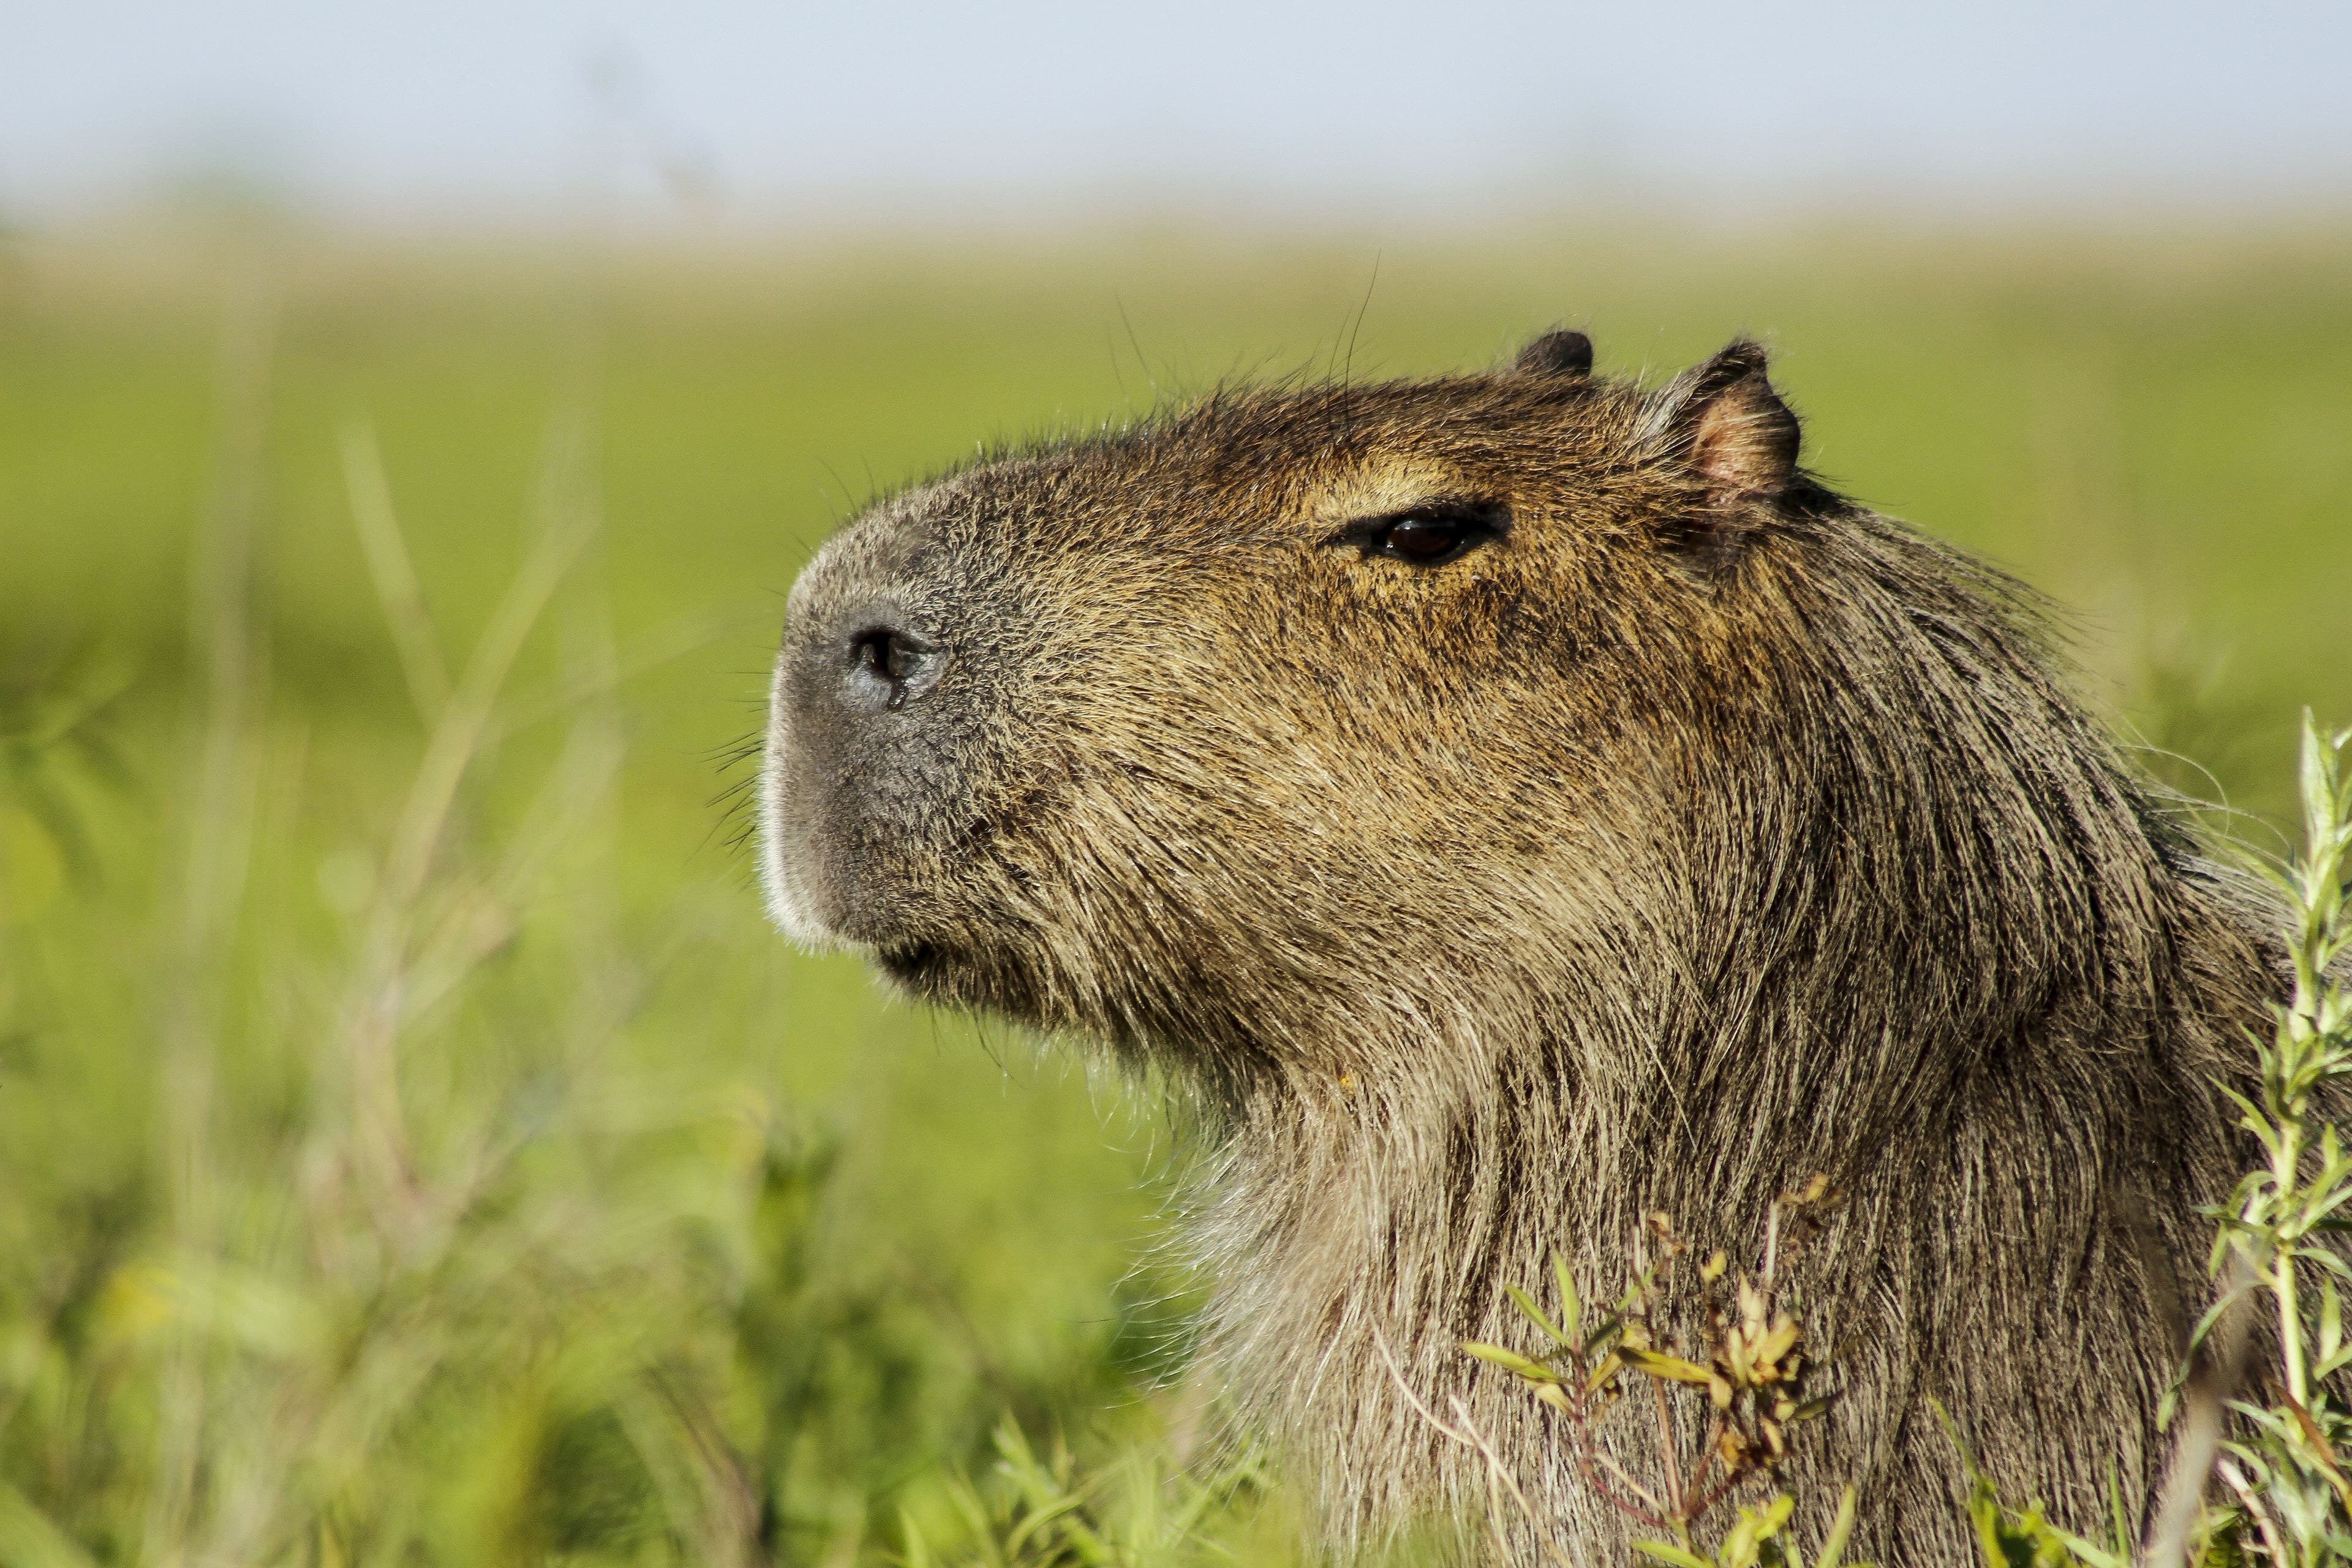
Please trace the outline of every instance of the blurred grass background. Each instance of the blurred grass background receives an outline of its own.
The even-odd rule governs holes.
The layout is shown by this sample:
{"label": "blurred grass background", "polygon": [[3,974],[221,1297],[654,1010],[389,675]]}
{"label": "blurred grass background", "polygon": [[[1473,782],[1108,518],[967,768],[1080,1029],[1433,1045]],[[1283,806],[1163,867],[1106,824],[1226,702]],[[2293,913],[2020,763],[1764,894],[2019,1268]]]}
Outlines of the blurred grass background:
{"label": "blurred grass background", "polygon": [[[1119,419],[1226,375],[1318,366],[1373,377],[1486,364],[1555,320],[1591,329],[1606,369],[1663,375],[1746,331],[1772,341],[1814,465],[1849,493],[1994,558],[2073,609],[2087,691],[2170,784],[2242,809],[2251,837],[2286,814],[2297,710],[2352,719],[2352,235],[2339,229],[1688,227],[1628,223],[1388,238],[1171,225],[797,247],[402,241],[230,226],[10,238],[0,268],[0,1563],[853,1562],[979,1534],[961,1473],[989,1464],[1000,1418],[1128,1476],[1090,1506],[1136,1544],[1167,1543],[1139,1501],[1200,1426],[1181,1377],[1189,1281],[1162,1255],[1172,1149],[1150,1105],[1004,1031],[884,1002],[854,963],[791,953],[764,928],[731,810],[785,589],[814,544],[864,500],[998,439]],[[1230,1505],[1214,1532],[1254,1561],[1284,1552],[1279,1498]]]}

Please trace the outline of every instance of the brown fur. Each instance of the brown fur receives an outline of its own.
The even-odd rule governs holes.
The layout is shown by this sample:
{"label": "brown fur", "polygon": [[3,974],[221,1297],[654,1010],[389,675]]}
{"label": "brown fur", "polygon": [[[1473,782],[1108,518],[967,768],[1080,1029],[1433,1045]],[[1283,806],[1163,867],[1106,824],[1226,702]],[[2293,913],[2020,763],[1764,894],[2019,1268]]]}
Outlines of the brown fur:
{"label": "brown fur", "polygon": [[[1580,1562],[1622,1561],[1623,1522],[1594,1502],[1511,1384],[1458,1353],[1465,1336],[1528,1346],[1501,1285],[1541,1279],[1556,1247],[1592,1282],[1618,1278],[1635,1216],[1663,1206],[1708,1245],[1747,1243],[1775,1191],[1826,1168],[1853,1196],[1806,1264],[1810,1292],[1836,1307],[1843,1397],[1799,1474],[1861,1486],[1864,1552],[1882,1563],[1962,1561],[1957,1458],[1927,1404],[1941,1400],[1997,1479],[2092,1529],[2111,1466],[2137,1500],[2161,1468],[2151,1413],[2178,1353],[2178,1301],[2203,1297],[2201,1202],[2225,1193],[2242,1156],[2213,1079],[2240,1071],[2271,985],[2268,908],[2199,857],[2064,689],[2032,602],[1984,565],[1833,496],[1796,468],[1797,426],[1746,343],[1662,390],[1588,376],[1589,345],[1558,334],[1491,376],[1228,391],[1134,428],[1000,457],[878,504],[833,541],[794,589],[772,721],[762,821],[772,905],[790,930],[863,950],[916,994],[1099,1038],[1199,1088],[1211,1132],[1191,1234],[1217,1282],[1204,1335],[1207,1362],[1313,1489],[1327,1542],[1346,1550],[1428,1510],[1482,1507],[1478,1466],[1412,1414],[1378,1357],[1384,1338],[1425,1397],[1465,1392]],[[1350,523],[1435,502],[1473,503],[1503,531],[1454,561],[1425,567],[1334,541]],[[846,671],[876,647],[903,654],[908,682]]]}

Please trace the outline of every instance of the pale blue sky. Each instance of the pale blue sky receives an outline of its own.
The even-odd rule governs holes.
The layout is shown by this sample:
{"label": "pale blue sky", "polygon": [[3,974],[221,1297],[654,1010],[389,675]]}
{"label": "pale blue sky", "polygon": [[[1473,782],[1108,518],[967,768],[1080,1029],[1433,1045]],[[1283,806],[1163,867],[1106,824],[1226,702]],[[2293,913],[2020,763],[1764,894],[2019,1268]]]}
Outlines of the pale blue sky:
{"label": "pale blue sky", "polygon": [[[266,168],[312,201],[362,216],[534,214],[562,207],[598,165],[588,61],[624,60],[645,146],[709,173],[719,210],[759,217],[822,201],[955,212],[1020,199],[1234,199],[1273,211],[1616,195],[1702,204],[1868,198],[1928,205],[2340,205],[2352,188],[2352,0],[2193,5],[2172,0],[2066,5],[1958,0],[1776,5],[1713,0],[1544,5],[1493,0],[1438,5],[1244,3],[756,5],[669,0],[411,0],[400,5],[251,0],[0,0],[0,212],[66,216],[152,187],[161,175],[229,163]],[[641,172],[639,206],[661,206]]]}

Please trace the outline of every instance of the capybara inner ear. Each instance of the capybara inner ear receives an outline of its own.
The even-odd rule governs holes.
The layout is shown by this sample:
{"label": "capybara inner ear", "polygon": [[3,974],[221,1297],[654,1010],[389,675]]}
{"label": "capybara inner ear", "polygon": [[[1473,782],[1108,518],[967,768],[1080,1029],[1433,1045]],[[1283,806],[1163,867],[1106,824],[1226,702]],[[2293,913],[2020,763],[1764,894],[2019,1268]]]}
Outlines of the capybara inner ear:
{"label": "capybara inner ear", "polygon": [[1593,346],[1587,333],[1571,330],[1556,330],[1533,340],[1517,355],[1513,367],[1516,374],[1579,379],[1589,375],[1593,363]]}
{"label": "capybara inner ear", "polygon": [[1736,342],[1685,377],[1671,419],[1693,468],[1706,484],[1711,502],[1719,506],[1776,499],[1795,476],[1801,436],[1798,419],[1770,384],[1762,346],[1743,340]]}

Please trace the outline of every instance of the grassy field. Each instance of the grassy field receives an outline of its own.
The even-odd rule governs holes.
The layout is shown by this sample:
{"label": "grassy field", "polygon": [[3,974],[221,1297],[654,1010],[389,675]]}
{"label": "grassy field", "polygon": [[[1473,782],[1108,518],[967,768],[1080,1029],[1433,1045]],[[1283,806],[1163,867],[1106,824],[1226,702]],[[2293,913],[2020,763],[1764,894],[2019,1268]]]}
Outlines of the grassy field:
{"label": "grassy field", "polygon": [[[1225,375],[1318,365],[1370,376],[1486,363],[1555,319],[1590,326],[1607,369],[1662,374],[1747,330],[1772,340],[1815,467],[1870,502],[1992,556],[2075,609],[2086,689],[2173,784],[2270,819],[2284,816],[2297,710],[2352,720],[2352,235],[1678,232],[1633,226],[1609,238],[1538,230],[1386,242],[1165,229],[1033,241],[677,248],[411,243],[197,232],[8,240],[0,251],[0,1563],[855,1562],[903,1549],[905,1523],[952,1551],[1000,1419],[1117,1466],[1132,1539],[1155,1540],[1146,1482],[1196,1417],[1180,1384],[1189,1290],[1158,1251],[1173,1150],[1156,1119],[1069,1054],[882,1001],[854,964],[791,954],[763,927],[730,807],[784,590],[814,543],[864,499],[1000,438],[1114,420]],[[1217,1531],[1254,1561],[1282,1553],[1279,1491],[1224,1509]]]}

